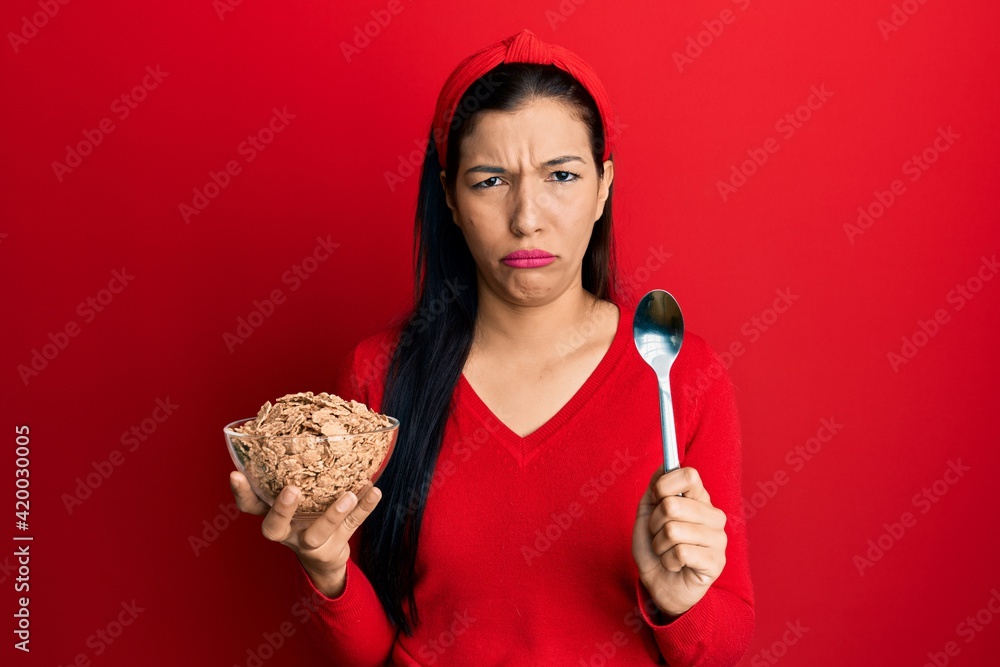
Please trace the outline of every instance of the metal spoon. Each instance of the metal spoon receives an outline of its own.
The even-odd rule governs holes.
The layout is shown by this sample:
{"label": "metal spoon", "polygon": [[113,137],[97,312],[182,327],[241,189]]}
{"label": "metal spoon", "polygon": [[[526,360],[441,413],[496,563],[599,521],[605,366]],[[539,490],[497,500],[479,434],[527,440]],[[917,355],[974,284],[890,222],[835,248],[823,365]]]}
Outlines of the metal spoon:
{"label": "metal spoon", "polygon": [[681,348],[684,330],[682,313],[677,302],[671,294],[663,290],[656,289],[649,292],[640,300],[634,316],[633,335],[636,346],[641,356],[654,370],[658,379],[661,414],[661,421],[665,468],[665,473],[680,467],[669,377],[669,371]]}

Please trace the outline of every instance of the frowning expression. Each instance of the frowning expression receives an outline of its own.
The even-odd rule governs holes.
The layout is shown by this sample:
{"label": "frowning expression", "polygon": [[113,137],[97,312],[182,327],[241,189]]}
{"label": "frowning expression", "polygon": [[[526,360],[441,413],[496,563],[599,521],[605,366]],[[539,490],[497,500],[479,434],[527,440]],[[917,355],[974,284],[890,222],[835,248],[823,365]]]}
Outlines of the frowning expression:
{"label": "frowning expression", "polygon": [[[601,217],[613,177],[613,162],[605,160],[603,178],[598,177],[587,127],[572,107],[556,99],[536,99],[511,112],[485,111],[478,115],[474,128],[462,142],[455,191],[446,193],[455,224],[460,227],[477,266],[480,287],[489,289],[505,300],[526,304],[547,302],[572,287],[582,284],[582,263],[596,221]],[[549,258],[519,261],[509,255],[528,250]],[[441,172],[441,182],[445,186],[445,172]]]}

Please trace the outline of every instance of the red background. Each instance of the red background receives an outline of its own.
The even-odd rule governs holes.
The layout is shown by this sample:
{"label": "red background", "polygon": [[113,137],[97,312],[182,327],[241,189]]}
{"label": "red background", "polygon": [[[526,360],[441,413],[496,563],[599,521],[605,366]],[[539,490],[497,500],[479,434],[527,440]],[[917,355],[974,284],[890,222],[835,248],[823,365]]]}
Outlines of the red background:
{"label": "red background", "polygon": [[[954,640],[952,665],[990,665],[1000,650],[1000,621],[968,636],[957,626],[985,607],[1000,582],[993,473],[999,462],[995,420],[999,280],[987,280],[961,310],[947,295],[997,252],[997,4],[908,1],[908,20],[885,35],[878,25],[894,13],[892,2],[521,2],[476,4],[404,1],[398,14],[384,14],[389,3],[243,2],[220,16],[210,0],[177,3],[69,2],[33,33],[22,21],[41,11],[36,1],[14,0],[0,10],[3,73],[0,270],[4,284],[2,533],[32,535],[30,657],[12,649],[12,546],[0,555],[3,660],[68,665],[81,652],[98,665],[243,665],[266,633],[292,619],[297,631],[267,664],[320,665],[288,597],[294,554],[261,538],[257,517],[239,517],[196,555],[190,543],[230,500],[222,426],[285,392],[327,389],[343,353],[409,303],[415,175],[390,190],[385,177],[425,141],[437,91],[462,56],[525,27],[582,55],[602,77],[621,122],[614,198],[619,239],[638,289],[668,288],[680,301],[688,325],[722,353],[738,340],[745,351],[732,361],[745,445],[744,495],[748,500],[777,474],[781,481],[748,521],[758,625],[743,665],[774,664],[763,651],[774,650],[783,665],[922,665]],[[14,529],[14,426],[31,426],[31,524],[25,534]],[[243,169],[188,225],[177,208],[234,158]],[[222,337],[277,287],[288,299],[231,353]],[[779,148],[724,202],[716,184],[771,136]],[[843,228],[898,178],[906,191],[853,243]],[[115,127],[61,182],[51,166],[107,117]],[[120,464],[70,515],[61,499],[117,449]],[[71,321],[80,332],[26,384],[17,371]],[[908,510],[916,521],[861,575],[854,560]],[[281,275],[313,252],[318,236],[340,245],[294,292]],[[238,145],[267,124],[275,107],[295,116],[249,164]],[[99,656],[89,639],[133,599],[144,610]],[[119,438],[167,398],[179,407],[131,452]],[[924,514],[912,499],[959,459],[969,470]],[[888,358],[941,308],[947,319],[908,362],[893,369]],[[785,455],[815,436],[824,417],[844,425],[799,471]],[[903,164],[932,145],[940,127],[959,136],[915,182]],[[166,75],[123,120],[111,105],[158,65]],[[98,295],[122,266],[135,278],[88,322],[77,304]],[[812,85],[833,93],[790,137],[775,123],[808,101]],[[348,63],[340,48],[373,18],[372,11],[392,18]],[[780,288],[798,296],[791,307],[753,334]],[[652,275],[637,272],[652,246],[672,254]],[[700,35],[703,47],[679,68],[674,57]],[[787,621],[809,629],[794,645],[782,643]],[[14,47],[10,33],[33,36]]]}

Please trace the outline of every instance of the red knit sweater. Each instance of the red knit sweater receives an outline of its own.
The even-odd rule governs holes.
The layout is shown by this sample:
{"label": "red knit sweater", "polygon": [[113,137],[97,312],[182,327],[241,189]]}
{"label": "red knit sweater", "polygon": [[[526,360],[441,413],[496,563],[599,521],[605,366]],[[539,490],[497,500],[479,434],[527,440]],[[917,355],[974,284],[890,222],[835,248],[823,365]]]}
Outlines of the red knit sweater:
{"label": "red knit sweater", "polygon": [[[397,633],[388,620],[367,578],[351,556],[344,591],[336,599],[322,596],[299,564],[296,579],[301,594],[321,596],[310,627],[335,664],[350,666],[401,665],[452,665],[483,667],[498,665],[598,666],[603,665],[736,665],[747,650],[754,626],[753,595],[749,573],[746,527],[741,508],[741,440],[733,387],[721,359],[702,338],[688,331],[670,374],[682,465],[697,468],[714,505],[726,512],[727,560],[723,572],[699,603],[669,623],[658,624],[630,551],[637,505],[662,457],[657,380],[639,355],[632,340],[632,309],[622,305],[619,326],[609,351],[573,398],[539,429],[522,438],[500,422],[461,375],[429,493],[418,545],[415,597],[422,621],[412,637]],[[337,392],[380,410],[385,369],[399,331],[387,329],[360,342],[353,350]]]}

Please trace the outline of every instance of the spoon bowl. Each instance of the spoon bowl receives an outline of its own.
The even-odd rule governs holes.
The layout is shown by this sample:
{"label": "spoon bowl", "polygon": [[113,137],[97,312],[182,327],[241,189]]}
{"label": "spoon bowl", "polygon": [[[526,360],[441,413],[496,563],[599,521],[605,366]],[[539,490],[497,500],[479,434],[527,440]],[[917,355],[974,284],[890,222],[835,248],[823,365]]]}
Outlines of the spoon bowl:
{"label": "spoon bowl", "polygon": [[654,371],[658,381],[661,412],[661,431],[664,453],[664,473],[680,467],[669,375],[670,369],[681,348],[684,330],[683,319],[679,305],[672,295],[665,290],[655,289],[643,296],[636,309],[633,325],[634,342],[640,355]]}

